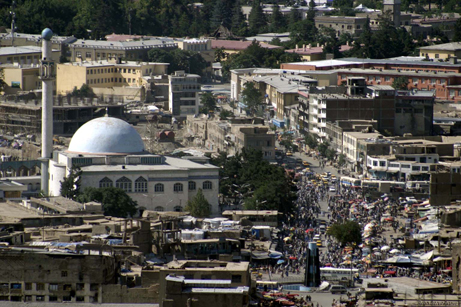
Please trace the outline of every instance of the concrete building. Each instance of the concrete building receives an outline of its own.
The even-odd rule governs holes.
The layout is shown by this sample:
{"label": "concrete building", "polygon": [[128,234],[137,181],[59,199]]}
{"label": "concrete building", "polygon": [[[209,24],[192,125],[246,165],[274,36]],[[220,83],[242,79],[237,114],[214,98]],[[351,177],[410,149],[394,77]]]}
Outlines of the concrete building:
{"label": "concrete building", "polygon": [[[5,64],[30,65],[33,64],[38,66],[42,53],[41,46],[21,46],[19,47],[4,47],[0,48],[0,63]],[[59,62],[59,57],[60,53],[59,50],[52,49],[52,56],[51,60],[55,62]]]}
{"label": "concrete building", "polygon": [[169,102],[168,100],[169,109],[173,116],[178,119],[185,119],[189,115],[198,114],[200,106],[199,95],[197,94],[201,91],[200,82],[200,76],[195,74],[189,74],[182,71],[177,71],[172,75],[168,75],[169,87]]}
{"label": "concrete building", "polygon": [[110,96],[120,96],[130,100],[145,100],[147,94],[152,90],[152,76],[158,76],[165,75],[169,64],[163,63],[133,62],[134,61],[123,62],[115,57],[108,60],[94,62],[92,61],[80,61],[69,63],[58,64],[57,69],[57,86],[56,91],[58,95],[65,95],[71,93],[75,88],[79,89],[84,83],[92,88],[95,93]]}
{"label": "concrete building", "polygon": [[[177,302],[185,302],[189,298],[193,299],[198,292],[210,294],[214,292],[214,295],[208,295],[201,297],[201,304],[212,304],[222,306],[237,306],[233,305],[229,302],[221,301],[231,293],[230,289],[240,289],[235,291],[240,292],[238,306],[247,306],[248,300],[243,300],[242,294],[246,296],[250,283],[249,262],[237,262],[185,260],[186,261],[173,261],[167,264],[165,268],[160,269],[159,276],[160,286],[159,295],[162,299],[159,306],[175,306],[182,305]],[[193,290],[193,288],[200,288],[209,287],[204,285],[214,285],[215,291],[205,292],[205,289],[201,290]],[[228,297],[228,300],[234,301],[235,298]],[[219,288],[228,288],[227,292]],[[182,280],[174,280],[179,277]],[[175,281],[180,284],[171,283]],[[187,290],[184,288],[192,288]]]}
{"label": "concrete building", "polygon": [[343,132],[350,131],[360,132],[365,130],[371,132],[377,129],[377,120],[356,120],[353,119],[349,120],[338,120],[334,122],[326,122],[326,133],[331,147],[339,153],[343,153]]}
{"label": "concrete building", "polygon": [[219,169],[209,164],[200,164],[184,159],[161,156],[146,152],[141,138],[134,128],[122,120],[110,117],[104,117],[90,121],[81,127],[73,136],[67,151],[53,152],[53,158],[50,162],[50,178],[48,195],[53,196],[60,195],[60,182],[69,172],[73,166],[79,166],[82,171],[82,188],[89,187],[117,187],[123,189],[134,200],[138,202],[139,206],[151,211],[183,211],[188,201],[196,195],[198,189],[201,188],[211,207],[212,216],[218,214]]}
{"label": "concrete building", "polygon": [[210,119],[202,117],[187,116],[187,124],[188,134],[195,137],[194,144],[216,152],[225,152],[229,155],[234,155],[243,151],[241,150],[251,148],[262,152],[264,158],[270,160],[275,159],[275,134],[269,130],[269,126],[264,126],[264,120],[260,118],[236,118],[225,120]]}
{"label": "concrete building", "polygon": [[114,256],[104,255],[87,255],[56,252],[50,252],[25,248],[2,249],[0,256],[0,262],[2,266],[0,298],[3,301],[36,302],[54,302],[58,303],[71,302],[102,303],[102,285],[116,283],[117,268]]}
{"label": "concrete building", "polygon": [[421,47],[419,48],[420,52],[420,56],[435,61],[446,61],[451,58],[461,58],[461,42],[453,42],[449,43],[427,46]]}
{"label": "concrete building", "polygon": [[17,64],[4,64],[0,66],[3,71],[3,80],[5,84],[3,91],[5,95],[16,94],[20,92],[33,91],[41,89],[41,82],[39,78],[39,72],[40,70],[38,64],[25,64],[23,65],[15,63]]}
{"label": "concrete building", "polygon": [[358,147],[359,141],[361,140],[373,138],[382,138],[382,135],[379,133],[369,132],[371,133],[355,132],[352,131],[348,132],[343,132],[343,150],[342,152],[345,156],[347,160],[350,165],[350,169],[358,173],[362,173],[362,168],[363,162],[365,157],[361,156]]}
{"label": "concrete building", "polygon": [[[254,42],[252,41],[239,41],[225,40],[221,40],[217,39],[219,40],[212,40],[211,43],[212,50],[221,49],[225,52],[225,54],[229,55],[237,53],[246,49]],[[282,47],[262,42],[259,42],[259,46],[263,48],[270,49],[281,49]]]}
{"label": "concrete building", "polygon": [[334,29],[338,37],[342,34],[345,33],[351,34],[353,36],[359,36],[362,32],[368,18],[363,17],[339,16],[315,16],[315,27],[320,28],[325,27]]}
{"label": "concrete building", "polygon": [[[296,44],[296,48],[292,49],[285,50],[285,52],[290,53],[295,53],[301,56],[302,61],[315,61],[324,60],[326,55],[323,51],[323,47],[318,45],[315,47],[316,46],[306,45],[301,46],[303,47],[299,47]],[[342,53],[351,49],[352,49],[352,47],[348,45],[341,45],[339,51],[340,52]]]}
{"label": "concrete building", "polygon": [[135,60],[148,61],[147,52],[153,49],[165,49],[169,50],[177,48],[177,44],[171,39],[167,38],[161,39],[152,39],[146,40],[142,39],[134,41],[113,41],[91,40],[78,39],[68,45],[69,51],[69,60],[74,63],[80,59],[86,61],[95,61],[108,60],[112,58],[120,58],[126,60]]}

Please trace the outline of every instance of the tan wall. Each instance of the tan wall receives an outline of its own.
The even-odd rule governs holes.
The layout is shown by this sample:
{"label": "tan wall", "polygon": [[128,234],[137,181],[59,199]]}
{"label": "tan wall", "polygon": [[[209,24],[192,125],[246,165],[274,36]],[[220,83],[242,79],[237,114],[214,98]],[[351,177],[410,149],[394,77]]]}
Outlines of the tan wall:
{"label": "tan wall", "polygon": [[113,284],[106,285],[102,285],[102,303],[123,303],[138,304],[142,303],[147,304],[155,304],[159,303],[159,284],[152,285],[147,288],[129,288],[125,285]]}
{"label": "tan wall", "polygon": [[86,68],[82,66],[78,66],[59,64],[57,66],[56,72],[57,86],[56,90],[57,94],[61,94],[64,95],[68,92],[73,91],[74,87],[80,88],[87,81]]}
{"label": "tan wall", "polygon": [[445,60],[456,55],[454,51],[438,50],[420,50],[420,56],[423,57],[427,57],[430,59],[438,60],[439,59]]}

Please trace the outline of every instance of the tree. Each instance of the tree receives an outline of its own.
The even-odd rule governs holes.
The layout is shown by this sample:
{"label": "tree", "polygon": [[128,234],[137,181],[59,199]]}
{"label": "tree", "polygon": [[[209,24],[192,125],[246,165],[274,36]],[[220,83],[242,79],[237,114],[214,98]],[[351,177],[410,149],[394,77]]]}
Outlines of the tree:
{"label": "tree", "polygon": [[230,118],[234,117],[234,113],[233,112],[229,110],[224,109],[220,112],[219,116],[221,121],[222,120],[226,120]]}
{"label": "tree", "polygon": [[309,133],[305,136],[305,141],[306,145],[308,145],[310,149],[316,149],[318,145],[318,141],[317,141],[316,137]]}
{"label": "tree", "polygon": [[346,161],[346,156],[344,154],[340,154],[338,158],[338,165],[341,167],[345,165]]}
{"label": "tree", "polygon": [[457,20],[454,29],[454,35],[452,40],[455,42],[460,42],[461,40],[461,18],[457,18],[459,19]]}
{"label": "tree", "polygon": [[80,192],[81,182],[81,176],[82,172],[80,168],[72,166],[69,172],[68,176],[64,177],[62,181],[60,181],[61,185],[60,192],[61,196],[75,200],[78,196]]}
{"label": "tree", "polygon": [[104,211],[104,215],[109,216],[120,217],[125,218],[129,216],[134,216],[137,211],[137,202],[132,200],[131,198],[123,189],[111,187],[101,188],[87,187],[79,195],[76,200],[81,203],[85,203],[89,202],[94,201],[101,203]]}
{"label": "tree", "polygon": [[254,0],[252,6],[251,11],[248,18],[249,30],[252,35],[255,35],[259,33],[264,33],[267,24],[265,15],[264,15],[260,0]]}
{"label": "tree", "polygon": [[192,200],[188,201],[187,206],[186,204],[185,211],[189,211],[191,215],[197,218],[202,218],[209,217],[211,212],[209,203],[205,197],[203,193],[202,189],[199,188],[197,192],[197,193]]}
{"label": "tree", "polygon": [[281,12],[278,3],[273,6],[272,16],[271,14],[270,22],[269,31],[275,33],[280,33],[285,31],[285,25],[286,23],[285,18]]}
{"label": "tree", "polygon": [[293,141],[293,134],[285,132],[283,132],[281,136],[281,138],[280,145],[284,146],[287,151],[293,151],[294,146]]}
{"label": "tree", "polygon": [[402,76],[400,77],[394,78],[394,80],[392,84],[392,88],[393,87],[397,90],[407,90],[408,88],[409,82],[407,77]]}
{"label": "tree", "polygon": [[263,101],[263,96],[261,92],[256,88],[253,82],[249,82],[245,83],[244,88],[242,91],[242,101],[246,106],[246,110],[251,113],[250,114],[254,116],[258,108],[262,105]]}
{"label": "tree", "polygon": [[232,9],[233,13],[232,16],[232,20],[231,29],[234,35],[243,36],[247,36],[247,32],[248,30],[246,20],[241,8],[240,1],[236,0]]}
{"label": "tree", "polygon": [[153,49],[149,51],[147,56],[149,61],[154,62],[167,63],[171,63],[168,67],[168,73],[170,74],[176,72],[174,71],[183,70],[189,73],[202,75],[203,71],[206,67],[206,62],[200,54],[195,52],[190,52],[185,50],[177,49],[171,50],[157,49]]}
{"label": "tree", "polygon": [[229,4],[232,3],[229,1],[221,0],[217,0],[215,4],[211,20],[211,29],[215,29],[222,25],[227,28],[229,29],[231,27],[232,19],[232,9]]}
{"label": "tree", "polygon": [[357,222],[353,221],[346,221],[343,223],[335,223],[328,229],[327,234],[334,237],[343,247],[349,244],[355,244],[356,247],[361,244],[362,240],[361,227]]}
{"label": "tree", "polygon": [[200,112],[206,114],[207,114],[210,112],[214,112],[215,109],[217,104],[215,96],[210,92],[206,92],[202,94],[201,99],[201,105]]}
{"label": "tree", "polygon": [[75,97],[86,98],[91,98],[95,97],[95,95],[92,88],[88,85],[87,84],[83,84],[80,89],[77,89],[77,87],[74,87],[74,89],[71,94],[71,95]]}
{"label": "tree", "polygon": [[329,145],[330,145],[328,141],[324,140],[326,141],[324,141],[320,144],[318,146],[318,150],[321,156],[326,157],[327,157],[327,150],[329,149]]}

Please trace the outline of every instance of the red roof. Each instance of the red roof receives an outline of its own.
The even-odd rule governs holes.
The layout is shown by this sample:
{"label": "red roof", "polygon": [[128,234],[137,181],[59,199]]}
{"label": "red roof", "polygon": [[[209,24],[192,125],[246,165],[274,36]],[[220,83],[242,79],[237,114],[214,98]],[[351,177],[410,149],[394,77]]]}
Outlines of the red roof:
{"label": "red roof", "polygon": [[[221,40],[213,40],[211,41],[212,49],[224,48],[222,49],[229,50],[244,50],[249,47],[252,43],[252,41],[241,41]],[[281,48],[283,47],[268,44],[263,42],[259,42],[259,45],[263,48],[272,49],[276,49]]]}

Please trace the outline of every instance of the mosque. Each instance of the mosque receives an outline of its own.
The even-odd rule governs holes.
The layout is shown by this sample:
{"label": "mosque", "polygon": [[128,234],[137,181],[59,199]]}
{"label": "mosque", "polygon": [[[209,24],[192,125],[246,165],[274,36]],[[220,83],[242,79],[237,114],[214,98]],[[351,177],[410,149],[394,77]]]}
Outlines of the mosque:
{"label": "mosque", "polygon": [[152,154],[145,150],[143,140],[137,131],[129,124],[123,120],[111,117],[101,117],[90,121],[81,126],[73,136],[67,151],[55,151],[49,162],[49,196],[60,196],[61,182],[68,173],[73,165],[81,168],[82,172],[81,188],[90,187],[117,187],[125,190],[132,199],[138,202],[139,207],[143,207],[148,210],[161,211],[183,211],[188,201],[194,197],[200,187],[211,206],[212,215],[218,215],[219,168],[210,164],[197,163],[189,160]]}

